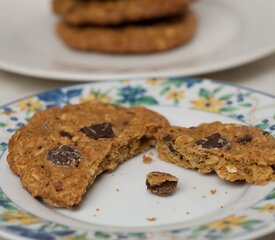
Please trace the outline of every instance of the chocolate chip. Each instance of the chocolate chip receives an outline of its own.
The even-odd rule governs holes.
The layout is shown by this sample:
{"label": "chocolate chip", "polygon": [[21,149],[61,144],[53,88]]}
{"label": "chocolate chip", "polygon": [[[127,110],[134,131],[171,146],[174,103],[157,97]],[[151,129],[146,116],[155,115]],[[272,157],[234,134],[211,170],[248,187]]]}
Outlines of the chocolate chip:
{"label": "chocolate chip", "polygon": [[190,127],[188,128],[190,129],[195,129],[197,127],[192,126]]}
{"label": "chocolate chip", "polygon": [[164,141],[168,142],[172,140],[174,138],[170,135],[166,135],[163,139]]}
{"label": "chocolate chip", "polygon": [[73,165],[77,166],[79,164],[81,157],[81,156],[80,152],[74,149],[73,147],[65,145],[60,145],[62,146],[55,147],[49,150],[48,153],[48,160],[52,161],[53,163],[57,165],[68,166]]}
{"label": "chocolate chip", "polygon": [[129,121],[124,121],[121,123],[125,126],[127,126],[129,123]]}
{"label": "chocolate chip", "polygon": [[265,136],[270,135],[270,132],[266,131],[263,131],[263,135]]}
{"label": "chocolate chip", "polygon": [[225,139],[221,137],[220,133],[215,133],[203,139],[201,139],[195,142],[196,145],[201,145],[201,147],[206,149],[219,148],[224,148],[229,149],[229,142]]}
{"label": "chocolate chip", "polygon": [[146,182],[147,190],[154,194],[155,194],[159,196],[168,196],[172,194],[176,189],[178,183],[178,179],[174,176],[170,174],[161,172],[151,172],[147,175]]}
{"label": "chocolate chip", "polygon": [[63,130],[59,132],[60,136],[70,138],[70,140],[73,136],[73,135],[66,131],[63,131]]}
{"label": "chocolate chip", "polygon": [[176,150],[175,149],[172,144],[168,144],[168,147],[170,151],[171,152],[175,154],[179,154],[180,153]]}
{"label": "chocolate chip", "polygon": [[253,138],[252,137],[250,134],[247,134],[242,137],[238,139],[237,138],[237,143],[242,144],[246,144],[252,141]]}
{"label": "chocolate chip", "polygon": [[92,125],[88,127],[84,127],[79,130],[84,133],[87,136],[91,138],[96,140],[100,138],[113,138],[115,135],[112,129],[112,124],[110,123],[105,123],[107,122],[99,124]]}

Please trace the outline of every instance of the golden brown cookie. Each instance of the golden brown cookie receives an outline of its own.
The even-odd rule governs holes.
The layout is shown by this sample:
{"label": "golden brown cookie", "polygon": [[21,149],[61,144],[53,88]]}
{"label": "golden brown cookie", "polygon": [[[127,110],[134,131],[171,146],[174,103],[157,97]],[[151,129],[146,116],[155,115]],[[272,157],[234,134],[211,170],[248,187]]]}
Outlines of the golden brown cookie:
{"label": "golden brown cookie", "polygon": [[274,168],[275,162],[275,139],[270,135],[257,128],[235,124],[223,124],[219,122],[214,122],[207,124],[202,124],[197,127],[191,129],[176,127],[171,127],[159,135],[157,147],[160,159],[177,164],[182,167],[196,169],[202,173],[216,172],[220,178],[230,181],[243,180],[249,183],[260,184],[265,184],[271,180],[275,180],[275,172]]}
{"label": "golden brown cookie", "polygon": [[53,8],[54,12],[61,16],[65,22],[76,25],[83,24],[108,25],[115,25],[123,23],[136,22],[151,19],[155,19],[164,17],[177,15],[183,12],[188,6],[190,0],[118,0],[107,0],[103,1],[97,0],[53,0]]}
{"label": "golden brown cookie", "polygon": [[160,115],[143,107],[136,107],[126,108],[110,104],[106,104],[98,102],[90,102],[81,104],[64,106],[64,108],[52,108],[39,112],[32,117],[28,124],[17,131],[12,137],[9,143],[9,149],[8,162],[12,171],[20,177],[23,186],[31,193],[33,197],[38,197],[50,205],[58,207],[71,207],[79,204],[85,192],[99,174],[106,171],[111,171],[115,169],[117,165],[134,156],[145,151],[156,143],[155,135],[158,130],[168,125],[167,120]]}
{"label": "golden brown cookie", "polygon": [[67,25],[65,22],[60,22],[57,27],[57,32],[60,37],[69,47],[85,51],[95,51],[115,53],[142,53],[164,51],[178,46],[190,39],[193,35],[195,31],[197,22],[193,13],[189,12],[184,16],[182,16],[169,21],[155,22],[153,24],[139,25],[130,25],[122,27],[94,27],[90,26],[82,27],[75,27]]}

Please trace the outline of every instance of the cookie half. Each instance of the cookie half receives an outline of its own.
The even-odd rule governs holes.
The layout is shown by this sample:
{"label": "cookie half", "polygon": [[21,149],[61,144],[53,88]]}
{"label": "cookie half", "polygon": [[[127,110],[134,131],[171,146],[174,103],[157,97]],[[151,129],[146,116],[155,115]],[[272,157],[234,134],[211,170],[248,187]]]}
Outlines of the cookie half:
{"label": "cookie half", "polygon": [[123,23],[135,22],[177,15],[183,12],[189,6],[189,0],[149,0],[108,0],[104,1],[94,0],[53,0],[53,8],[54,12],[62,17],[65,22],[75,25],[87,24],[104,25],[117,25]]}
{"label": "cookie half", "polygon": [[58,24],[56,29],[59,36],[64,42],[68,46],[75,49],[86,51],[94,51],[116,53],[145,53],[162,51],[177,47],[191,38],[196,30],[197,22],[195,15],[191,12],[189,12],[184,15],[173,18],[168,21],[158,21],[151,23],[130,25],[115,27],[105,27],[87,26],[77,27],[69,25],[64,22]]}
{"label": "cookie half", "polygon": [[12,171],[16,174],[20,176],[22,184],[34,197],[39,197],[48,204],[57,207],[71,207],[79,204],[84,194],[88,188],[95,180],[100,173],[114,170],[119,164],[132,157],[145,151],[156,143],[155,136],[158,130],[168,125],[167,120],[159,114],[142,107],[138,107],[126,108],[110,104],[106,104],[98,102],[90,102],[77,105],[69,105],[62,108],[52,108],[40,112],[34,115],[27,125],[18,130],[12,137],[9,143],[9,149],[8,162]]}
{"label": "cookie half", "polygon": [[223,124],[219,122],[214,122],[207,124],[202,124],[197,127],[189,129],[178,127],[170,127],[163,133],[159,137],[157,146],[160,159],[173,163],[186,168],[196,169],[202,173],[216,172],[220,178],[230,181],[243,180],[249,183],[258,184],[265,184],[271,180],[275,180],[275,139],[270,135],[257,128],[235,124]]}

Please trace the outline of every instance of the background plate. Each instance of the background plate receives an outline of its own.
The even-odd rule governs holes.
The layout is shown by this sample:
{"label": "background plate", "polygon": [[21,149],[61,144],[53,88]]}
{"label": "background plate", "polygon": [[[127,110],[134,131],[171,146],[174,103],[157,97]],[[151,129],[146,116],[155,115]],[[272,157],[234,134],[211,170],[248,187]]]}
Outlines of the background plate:
{"label": "background plate", "polygon": [[54,34],[54,27],[57,20],[50,10],[50,0],[16,0],[10,1],[0,0],[0,9],[2,9],[0,17],[0,27],[1,31],[0,40],[0,68],[14,72],[43,78],[71,80],[77,81],[90,80],[122,79],[126,78],[186,75],[196,75],[230,68],[250,62],[272,53],[275,49],[275,28],[270,27],[271,22],[275,22],[274,8],[275,4],[274,0],[265,0],[265,4],[258,0],[207,0],[194,1],[193,8],[199,18],[199,28],[195,37],[189,43],[171,51],[162,53],[139,55],[117,55],[94,53],[84,53],[71,50],[65,47]]}

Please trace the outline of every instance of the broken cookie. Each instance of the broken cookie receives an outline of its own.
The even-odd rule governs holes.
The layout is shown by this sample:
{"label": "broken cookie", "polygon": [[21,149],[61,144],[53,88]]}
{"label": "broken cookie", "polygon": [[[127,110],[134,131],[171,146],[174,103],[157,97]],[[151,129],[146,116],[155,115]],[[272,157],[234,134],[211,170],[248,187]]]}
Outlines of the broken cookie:
{"label": "broken cookie", "polygon": [[49,205],[59,207],[72,207],[79,204],[88,187],[93,184],[97,176],[103,172],[114,170],[119,164],[136,155],[145,151],[156,144],[155,134],[161,129],[168,126],[168,121],[160,115],[143,107],[137,107],[125,108],[120,106],[98,102],[86,102],[86,103],[75,105],[68,105],[63,108],[58,108],[54,107],[35,114],[26,125],[18,130],[12,137],[9,143],[9,153],[7,159],[11,169],[14,173],[20,176],[22,184],[34,197],[39,197]]}
{"label": "broken cookie", "polygon": [[194,128],[170,127],[159,134],[157,147],[159,156],[162,160],[176,164],[185,168],[197,169],[199,172],[204,173],[216,172],[220,178],[231,181],[243,180],[249,183],[260,184],[265,184],[271,180],[275,180],[275,173],[274,169],[275,163],[275,139],[270,135],[257,128],[238,124],[223,124],[219,122],[202,124]]}

